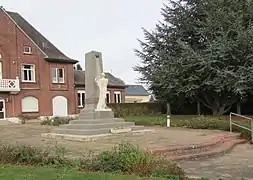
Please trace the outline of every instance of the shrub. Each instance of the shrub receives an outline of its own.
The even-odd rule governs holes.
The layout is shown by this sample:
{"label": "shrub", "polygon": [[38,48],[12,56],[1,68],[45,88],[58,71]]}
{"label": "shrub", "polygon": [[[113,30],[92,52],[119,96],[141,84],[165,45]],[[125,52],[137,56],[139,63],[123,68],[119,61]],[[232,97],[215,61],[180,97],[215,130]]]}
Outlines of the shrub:
{"label": "shrub", "polygon": [[99,171],[113,173],[118,173],[133,174],[141,176],[159,176],[163,174],[167,176],[172,175],[182,178],[184,177],[184,173],[182,169],[175,165],[165,160],[159,160],[150,154],[146,152],[141,151],[138,147],[129,143],[121,143],[110,150],[102,152],[98,155],[85,157],[80,161],[79,169],[83,171]]}
{"label": "shrub", "polygon": [[63,148],[59,147],[55,147],[55,151],[53,152],[52,152],[48,149],[42,149],[34,147],[27,145],[20,145],[16,144],[18,145],[0,145],[0,164],[12,164],[33,165],[48,165],[60,167],[63,166],[71,166],[72,164],[65,156],[65,151]]}
{"label": "shrub", "polygon": [[33,119],[37,119],[39,117],[37,116],[29,115],[21,114],[18,116],[18,120],[19,119],[21,124],[26,124],[26,122]]}
{"label": "shrub", "polygon": [[115,117],[135,116],[143,115],[147,115],[162,114],[166,113],[166,104],[156,102],[158,103],[116,103],[108,104],[108,108],[109,107],[114,111],[115,115]]}
{"label": "shrub", "polygon": [[229,122],[224,120],[217,119],[203,116],[201,115],[202,116],[197,116],[191,119],[192,120],[187,120],[185,121],[185,125],[187,128],[198,129],[215,129],[227,131],[229,130]]}
{"label": "shrub", "polygon": [[153,115],[149,116],[129,116],[125,118],[126,121],[135,122],[136,125],[158,125],[165,126],[166,124],[166,116],[162,115],[152,116]]}
{"label": "shrub", "polygon": [[58,117],[54,117],[52,118],[46,117],[46,119],[41,122],[41,125],[49,125],[58,126],[62,124],[68,124],[69,122],[70,121],[74,119],[75,118],[65,117],[64,118]]}

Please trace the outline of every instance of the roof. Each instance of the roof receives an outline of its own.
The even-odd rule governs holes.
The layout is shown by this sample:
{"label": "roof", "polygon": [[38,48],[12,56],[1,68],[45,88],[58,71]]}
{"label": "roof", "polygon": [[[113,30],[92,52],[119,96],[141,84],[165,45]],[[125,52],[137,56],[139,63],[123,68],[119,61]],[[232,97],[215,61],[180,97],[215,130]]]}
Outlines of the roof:
{"label": "roof", "polygon": [[150,95],[150,93],[148,93],[148,91],[141,85],[128,85],[128,87],[126,89],[126,95]]}
{"label": "roof", "polygon": [[[126,87],[126,86],[123,80],[122,80],[118,78],[117,78],[111,74],[109,73],[105,73],[106,77],[108,80],[108,86],[115,87]],[[74,73],[74,77],[75,85],[78,86],[85,86],[85,71],[79,70],[75,70]]]}
{"label": "roof", "polygon": [[15,12],[6,11],[2,8],[1,8],[19,27],[40,49],[46,57],[45,56],[45,60],[49,61],[58,62],[72,63],[76,63],[79,61],[75,60],[74,60],[68,57],[64,54],[47,39],[19,14]]}

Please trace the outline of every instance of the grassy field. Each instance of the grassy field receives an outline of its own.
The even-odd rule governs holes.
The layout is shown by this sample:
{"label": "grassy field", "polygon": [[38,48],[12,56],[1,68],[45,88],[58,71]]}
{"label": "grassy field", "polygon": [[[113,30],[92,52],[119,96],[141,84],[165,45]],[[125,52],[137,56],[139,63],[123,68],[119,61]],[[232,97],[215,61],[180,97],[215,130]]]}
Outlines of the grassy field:
{"label": "grassy field", "polygon": [[[166,115],[153,115],[155,116],[149,115],[151,116],[128,116],[124,118],[127,121],[135,122],[136,124],[147,125],[165,125],[166,123]],[[173,115],[170,117],[172,125],[174,124],[174,125],[178,124],[179,125],[186,121],[193,119],[197,115]],[[238,121],[249,124],[250,122],[249,120],[241,118],[241,117],[232,116],[232,120],[238,122]],[[227,115],[223,115],[225,116],[220,117],[220,120],[224,120],[229,121],[229,116]],[[212,119],[218,119],[218,118],[211,116],[206,116]],[[253,116],[249,116],[245,115],[247,117],[253,118]]]}
{"label": "grassy field", "polygon": [[[166,125],[166,119],[167,119],[166,115],[153,115],[155,116],[149,115],[151,116],[128,116],[124,118],[127,121],[134,122],[138,125]],[[194,115],[172,115],[171,117],[171,121],[172,125],[174,125],[179,124],[179,125],[183,123],[184,121],[189,120],[195,117]]]}
{"label": "grassy field", "polygon": [[24,167],[20,166],[4,165],[0,165],[0,179],[3,180],[131,180],[163,180],[160,178],[144,178],[132,176],[127,176],[110,174],[102,173],[81,173],[76,171],[72,169],[58,169],[46,167]]}
{"label": "grassy field", "polygon": [[[171,121],[170,123],[171,127],[184,127],[192,129],[211,129],[229,131],[229,116],[223,116],[219,118],[211,116],[206,116],[186,115],[172,115],[170,119]],[[166,126],[166,119],[167,119],[165,115],[159,115],[157,116],[131,116],[125,117],[125,121],[135,122],[136,125],[156,126]],[[249,128],[251,127],[250,120],[246,119],[240,117],[232,116],[232,122],[236,123],[242,126]],[[248,131],[234,125],[233,124],[232,129],[235,132],[240,132],[243,138],[251,139],[251,135],[250,131]],[[252,118],[252,116],[245,116],[248,117]]]}

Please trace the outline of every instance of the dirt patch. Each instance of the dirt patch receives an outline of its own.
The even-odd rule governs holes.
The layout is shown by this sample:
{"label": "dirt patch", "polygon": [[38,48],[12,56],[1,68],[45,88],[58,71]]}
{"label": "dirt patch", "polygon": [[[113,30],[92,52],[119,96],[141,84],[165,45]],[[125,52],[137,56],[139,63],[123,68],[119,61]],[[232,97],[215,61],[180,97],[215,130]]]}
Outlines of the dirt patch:
{"label": "dirt patch", "polygon": [[192,130],[180,128],[172,128],[168,129],[155,127],[155,133],[150,133],[143,135],[131,135],[133,134],[116,135],[107,139],[101,139],[96,141],[90,142],[79,142],[62,140],[48,139],[41,137],[41,133],[45,133],[50,132],[53,127],[49,126],[44,126],[37,124],[23,124],[21,125],[12,124],[8,125],[0,125],[0,142],[5,143],[18,143],[27,144],[35,146],[44,147],[59,145],[65,147],[69,153],[80,154],[91,150],[94,151],[98,151],[111,148],[114,145],[121,142],[126,141],[133,143],[140,146],[140,148],[147,149],[161,147],[165,147],[179,145],[196,144],[200,143],[205,142],[210,138],[210,136],[221,132],[219,131],[197,130]]}

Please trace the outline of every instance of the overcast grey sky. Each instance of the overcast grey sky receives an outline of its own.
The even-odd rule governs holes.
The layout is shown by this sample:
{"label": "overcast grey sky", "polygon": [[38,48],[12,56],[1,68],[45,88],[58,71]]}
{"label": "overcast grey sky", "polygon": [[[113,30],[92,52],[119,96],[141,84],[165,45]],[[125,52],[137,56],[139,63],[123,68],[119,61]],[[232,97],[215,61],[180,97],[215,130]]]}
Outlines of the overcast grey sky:
{"label": "overcast grey sky", "polygon": [[158,20],[161,20],[160,12],[162,4],[166,0],[71,0],[73,1],[65,0],[1,0],[0,4],[7,10],[11,11],[15,11],[19,13],[64,53],[70,57],[79,60],[83,68],[84,66],[84,54],[92,50],[96,50],[102,52],[103,57],[104,71],[112,72],[116,76],[123,79],[127,83],[137,83],[138,73],[133,71],[133,66],[137,64],[139,59],[134,55],[133,48],[140,48],[136,38],[143,39],[143,35],[141,26],[149,30],[153,29]]}

